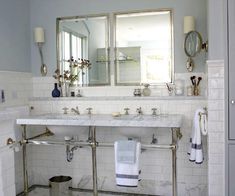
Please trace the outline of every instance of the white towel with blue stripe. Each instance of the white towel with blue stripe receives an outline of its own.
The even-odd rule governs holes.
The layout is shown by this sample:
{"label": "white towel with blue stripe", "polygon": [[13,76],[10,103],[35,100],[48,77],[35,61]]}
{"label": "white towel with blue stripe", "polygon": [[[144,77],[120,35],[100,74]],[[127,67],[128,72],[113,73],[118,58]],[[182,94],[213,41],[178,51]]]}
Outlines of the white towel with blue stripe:
{"label": "white towel with blue stripe", "polygon": [[204,159],[203,154],[202,142],[201,135],[201,131],[205,136],[207,133],[207,127],[206,129],[207,122],[206,115],[201,115],[201,117],[200,118],[200,113],[205,113],[205,110],[200,108],[196,110],[194,117],[192,129],[192,134],[190,139],[190,143],[188,152],[189,156],[189,160],[196,163],[197,164],[202,164]]}
{"label": "white towel with blue stripe", "polygon": [[116,180],[116,184],[119,186],[136,187],[138,186],[139,172],[139,158],[140,154],[141,146],[140,142],[135,141],[131,140],[124,140],[122,141],[116,141],[114,145],[115,151],[115,164]]}

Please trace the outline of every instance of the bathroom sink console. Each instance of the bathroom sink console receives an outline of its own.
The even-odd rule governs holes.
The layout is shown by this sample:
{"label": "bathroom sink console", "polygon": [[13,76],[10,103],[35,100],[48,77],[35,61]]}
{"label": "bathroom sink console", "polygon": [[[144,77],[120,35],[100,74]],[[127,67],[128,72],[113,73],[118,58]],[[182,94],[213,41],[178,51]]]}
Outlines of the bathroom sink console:
{"label": "bathroom sink console", "polygon": [[43,115],[34,116],[27,118],[17,119],[17,124],[30,125],[57,125],[80,126],[87,126],[118,127],[158,127],[167,128],[176,127],[180,127],[182,122],[182,115],[159,115],[155,116],[151,115],[123,115],[115,117],[109,114],[100,114],[82,115],[60,114],[47,114]]}
{"label": "bathroom sink console", "polygon": [[[97,173],[96,150],[97,147],[112,147],[115,145],[112,143],[105,143],[96,140],[96,127],[135,127],[156,128],[160,127],[163,128],[167,128],[171,131],[171,135],[172,139],[171,144],[141,144],[141,147],[145,148],[158,149],[170,149],[172,152],[172,195],[177,196],[176,154],[178,141],[182,136],[180,132],[180,128],[182,124],[182,115],[175,115],[171,114],[167,115],[160,115],[156,116],[148,115],[123,115],[116,117],[111,116],[113,115],[101,114],[80,115],[62,114],[43,114],[45,115],[34,116],[23,118],[17,119],[17,124],[22,125],[23,129],[23,140],[19,142],[23,145],[23,159],[24,181],[24,192],[29,193],[26,150],[27,144],[42,145],[61,145],[82,146],[90,146],[92,151],[93,193],[94,196],[98,196],[97,179]],[[49,136],[53,133],[48,130],[48,129],[43,133],[31,138],[26,138],[27,125],[43,125],[47,126],[51,125],[64,126],[87,126],[91,132],[91,137],[87,142],[81,141],[61,141],[53,141],[41,139],[42,136]]]}

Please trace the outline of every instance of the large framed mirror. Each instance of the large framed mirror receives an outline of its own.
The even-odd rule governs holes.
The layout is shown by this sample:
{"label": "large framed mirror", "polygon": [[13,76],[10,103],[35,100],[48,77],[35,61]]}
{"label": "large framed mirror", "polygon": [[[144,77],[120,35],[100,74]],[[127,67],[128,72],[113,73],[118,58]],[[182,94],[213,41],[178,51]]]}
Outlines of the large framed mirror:
{"label": "large framed mirror", "polygon": [[116,85],[138,85],[141,83],[146,83],[154,85],[168,82],[172,82],[173,74],[173,46],[172,23],[172,10],[156,10],[154,11],[146,11],[126,13],[121,13],[115,14],[116,29],[115,30],[115,55]]}
{"label": "large framed mirror", "polygon": [[109,52],[108,53],[109,43],[109,33],[108,29],[109,23],[108,15],[93,15],[89,16],[81,16],[67,17],[57,18],[57,67],[62,77],[62,81],[67,79],[70,85],[88,86],[107,85],[111,84],[110,83]]}

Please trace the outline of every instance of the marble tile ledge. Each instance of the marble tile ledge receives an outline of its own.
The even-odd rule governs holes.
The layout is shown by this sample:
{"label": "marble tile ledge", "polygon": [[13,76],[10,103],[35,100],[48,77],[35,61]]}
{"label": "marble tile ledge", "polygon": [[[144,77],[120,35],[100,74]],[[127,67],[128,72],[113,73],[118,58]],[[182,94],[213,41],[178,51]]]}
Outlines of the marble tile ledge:
{"label": "marble tile ledge", "polygon": [[29,101],[106,101],[111,100],[109,101],[116,100],[124,100],[122,101],[129,100],[136,100],[134,101],[143,100],[207,100],[207,97],[205,96],[150,96],[146,97],[142,96],[141,97],[127,96],[90,96],[88,97],[61,97],[57,98],[49,97],[33,97],[29,98]]}

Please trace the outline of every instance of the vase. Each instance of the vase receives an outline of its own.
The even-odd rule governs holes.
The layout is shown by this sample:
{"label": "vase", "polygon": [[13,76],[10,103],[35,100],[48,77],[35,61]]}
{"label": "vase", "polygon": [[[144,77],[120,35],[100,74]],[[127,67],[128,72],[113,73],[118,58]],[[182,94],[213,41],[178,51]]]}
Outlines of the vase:
{"label": "vase", "polygon": [[54,83],[54,89],[52,91],[52,97],[60,97],[60,92],[58,88],[58,84],[56,83]]}
{"label": "vase", "polygon": [[62,97],[69,97],[69,83],[65,82],[64,81],[61,85],[61,93]]}
{"label": "vase", "polygon": [[143,96],[150,96],[151,92],[151,90],[149,88],[149,84],[144,84],[144,88],[142,92]]}

